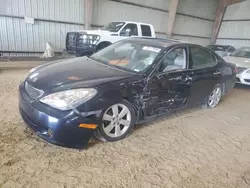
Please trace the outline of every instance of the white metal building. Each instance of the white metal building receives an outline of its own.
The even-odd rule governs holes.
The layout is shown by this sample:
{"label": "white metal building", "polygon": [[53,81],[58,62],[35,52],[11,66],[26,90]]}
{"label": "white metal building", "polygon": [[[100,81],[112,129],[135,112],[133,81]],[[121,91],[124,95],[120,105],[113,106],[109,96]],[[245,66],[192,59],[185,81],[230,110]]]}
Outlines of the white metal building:
{"label": "white metal building", "polygon": [[[0,51],[3,51],[7,56],[9,52],[14,55],[18,52],[18,55],[38,55],[45,50],[46,42],[50,42],[57,51],[62,51],[65,45],[65,36],[66,32],[84,28],[84,1],[80,0],[43,0],[5,0],[5,9],[1,11],[0,22]],[[34,19],[34,24],[25,22],[25,17],[29,17]]]}
{"label": "white metal building", "polygon": [[219,34],[217,39],[217,43],[220,44],[229,44],[234,46],[238,48],[242,46],[250,46],[250,0],[246,1],[238,4],[230,5],[227,7],[222,23]]}
{"label": "white metal building", "polygon": [[[86,20],[90,21],[90,29],[99,28],[111,21],[119,21],[124,20],[144,22],[152,24],[155,28],[157,36],[166,37],[169,29],[171,30],[171,37],[177,39],[185,40],[194,43],[205,45],[210,44],[212,36],[220,1],[235,3],[241,1],[229,0],[181,0],[177,1],[177,9],[174,17],[173,28],[169,28],[169,13],[172,17],[171,0],[77,0],[0,0],[1,5],[0,12],[0,53],[5,56],[14,55],[22,56],[23,55],[32,55],[36,56],[42,53],[45,49],[46,42],[50,42],[57,52],[62,52],[65,47],[65,36],[67,32],[86,28]],[[249,12],[250,6],[250,0],[249,1],[228,6],[226,10],[218,37],[217,43],[222,44],[232,44],[237,47],[250,44],[250,26],[249,22],[250,16]],[[90,3],[90,7],[85,7],[86,3]],[[91,15],[87,18],[90,13]]]}

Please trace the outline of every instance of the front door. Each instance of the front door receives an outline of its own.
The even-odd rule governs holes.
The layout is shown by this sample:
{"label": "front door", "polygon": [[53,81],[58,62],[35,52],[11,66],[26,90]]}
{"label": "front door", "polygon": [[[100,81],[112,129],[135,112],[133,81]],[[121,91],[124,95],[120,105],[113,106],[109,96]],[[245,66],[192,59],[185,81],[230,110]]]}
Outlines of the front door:
{"label": "front door", "polygon": [[220,78],[220,73],[218,68],[217,57],[213,55],[210,51],[202,47],[196,46],[190,46],[189,49],[190,58],[189,61],[189,69],[192,70],[193,74],[192,79],[192,86],[190,92],[190,96],[188,102],[188,107],[193,107],[200,104],[204,103],[206,99],[210,94],[215,86],[218,82]]}
{"label": "front door", "polygon": [[124,26],[120,32],[120,36],[123,36],[121,37],[126,38],[132,36],[138,36],[138,28],[137,24],[128,23],[128,24]]}
{"label": "front door", "polygon": [[189,95],[190,90],[192,83],[192,71],[186,69],[187,65],[188,65],[187,50],[185,47],[177,47],[168,52],[162,60],[150,79],[148,81],[146,88],[146,93],[144,96],[145,101],[143,101],[143,105],[144,115],[148,117],[149,116],[154,116],[165,113],[169,113],[175,110],[184,106],[186,102]]}

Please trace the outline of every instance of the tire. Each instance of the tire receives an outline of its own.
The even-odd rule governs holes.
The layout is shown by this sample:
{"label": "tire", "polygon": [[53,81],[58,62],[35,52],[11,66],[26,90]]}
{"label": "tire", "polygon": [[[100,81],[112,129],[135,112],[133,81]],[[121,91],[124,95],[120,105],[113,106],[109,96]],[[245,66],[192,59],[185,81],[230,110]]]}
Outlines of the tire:
{"label": "tire", "polygon": [[100,132],[104,139],[111,142],[117,141],[125,138],[132,133],[136,119],[135,112],[132,106],[128,101],[124,100],[122,100],[122,101],[111,106],[104,110],[101,117],[102,117],[102,121],[100,126],[99,127]]}
{"label": "tire", "polygon": [[209,108],[214,108],[218,105],[222,98],[223,94],[223,88],[221,84],[219,84],[215,86],[209,96],[207,97],[205,105],[202,107]]}

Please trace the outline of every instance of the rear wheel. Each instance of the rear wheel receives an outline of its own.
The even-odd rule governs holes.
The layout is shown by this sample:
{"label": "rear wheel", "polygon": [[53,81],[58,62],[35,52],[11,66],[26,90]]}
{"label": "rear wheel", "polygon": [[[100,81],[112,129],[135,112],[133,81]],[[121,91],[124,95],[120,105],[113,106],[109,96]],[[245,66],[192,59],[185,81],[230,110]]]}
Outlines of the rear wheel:
{"label": "rear wheel", "polygon": [[117,141],[122,139],[129,135],[133,130],[134,129],[135,119],[135,114],[134,110],[130,104],[130,103],[124,100],[122,102],[115,104],[111,106],[105,110],[102,116],[102,123],[100,127],[99,128],[102,135],[107,141]]}
{"label": "rear wheel", "polygon": [[216,85],[218,86],[215,86],[213,90],[209,96],[207,102],[207,106],[211,108],[215,108],[219,103],[222,97],[222,86],[220,85]]}

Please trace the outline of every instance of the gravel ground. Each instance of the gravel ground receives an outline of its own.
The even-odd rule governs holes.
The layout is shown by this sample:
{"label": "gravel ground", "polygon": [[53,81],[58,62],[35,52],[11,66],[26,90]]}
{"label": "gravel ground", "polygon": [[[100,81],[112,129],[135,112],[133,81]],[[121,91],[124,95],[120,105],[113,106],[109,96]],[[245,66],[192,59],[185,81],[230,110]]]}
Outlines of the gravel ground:
{"label": "gravel ground", "polygon": [[88,150],[77,150],[64,148],[45,143],[30,131],[23,122],[19,115],[18,110],[17,88],[19,83],[27,72],[27,70],[1,70],[0,76],[0,187],[27,187],[34,188],[44,187],[48,188],[53,187],[72,188],[123,187],[150,188],[162,187],[166,188],[171,187],[201,188],[205,187],[232,188],[250,188],[250,117],[249,112],[250,88],[236,88],[226,97],[218,107],[212,110],[208,109],[200,109],[188,110],[138,127],[133,134],[124,140],[113,143],[94,142]]}

